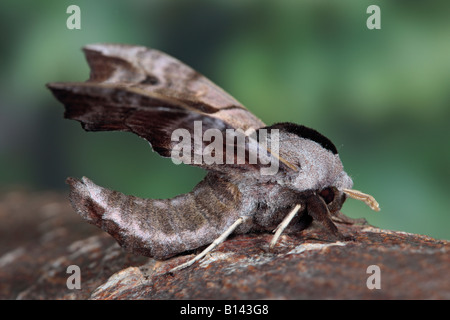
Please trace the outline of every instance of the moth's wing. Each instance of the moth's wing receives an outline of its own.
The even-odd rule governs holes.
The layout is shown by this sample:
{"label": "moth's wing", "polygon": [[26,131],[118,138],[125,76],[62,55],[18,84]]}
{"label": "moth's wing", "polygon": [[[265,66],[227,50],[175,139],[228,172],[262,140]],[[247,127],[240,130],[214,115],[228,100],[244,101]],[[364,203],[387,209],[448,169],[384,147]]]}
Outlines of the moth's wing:
{"label": "moth's wing", "polygon": [[251,113],[235,99],[201,74],[174,58],[160,51],[144,47],[112,44],[93,44],[83,48],[86,58],[91,69],[90,79],[85,83],[103,85],[113,84],[125,90],[146,95],[155,99],[160,99],[162,104],[176,105],[207,114],[211,117],[225,121],[234,128],[240,128],[245,131],[250,128],[256,129],[265,126],[263,122]]}
{"label": "moth's wing", "polygon": [[251,113],[236,100],[199,73],[172,57],[159,51],[143,47],[108,44],[97,44],[84,47],[84,51],[91,70],[90,78],[86,82],[78,83],[53,83],[47,84],[53,93],[66,107],[65,117],[80,121],[86,131],[130,131],[148,140],[154,149],[162,156],[169,157],[174,144],[170,139],[174,130],[183,128],[193,133],[194,121],[202,121],[203,131],[213,127],[223,132],[227,129],[241,129],[245,131],[251,128],[257,129],[263,127],[264,123]]}

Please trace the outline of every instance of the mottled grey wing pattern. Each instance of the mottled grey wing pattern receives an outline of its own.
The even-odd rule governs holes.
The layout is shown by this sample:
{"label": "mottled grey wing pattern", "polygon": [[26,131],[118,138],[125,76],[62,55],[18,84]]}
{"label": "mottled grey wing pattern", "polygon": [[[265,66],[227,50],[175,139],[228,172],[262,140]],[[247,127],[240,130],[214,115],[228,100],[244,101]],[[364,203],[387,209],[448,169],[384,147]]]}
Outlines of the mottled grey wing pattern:
{"label": "mottled grey wing pattern", "polygon": [[109,44],[97,44],[87,46],[83,49],[92,72],[88,81],[80,83],[51,83],[47,85],[54,94],[66,107],[65,117],[80,121],[86,131],[130,131],[148,140],[156,152],[168,158],[173,145],[171,134],[176,129],[183,128],[192,132],[194,121],[202,121],[203,129],[216,128],[223,131],[229,128],[246,130],[250,128],[258,129],[264,126],[263,122],[256,117],[237,101],[205,77],[176,59],[159,51],[143,47]]}

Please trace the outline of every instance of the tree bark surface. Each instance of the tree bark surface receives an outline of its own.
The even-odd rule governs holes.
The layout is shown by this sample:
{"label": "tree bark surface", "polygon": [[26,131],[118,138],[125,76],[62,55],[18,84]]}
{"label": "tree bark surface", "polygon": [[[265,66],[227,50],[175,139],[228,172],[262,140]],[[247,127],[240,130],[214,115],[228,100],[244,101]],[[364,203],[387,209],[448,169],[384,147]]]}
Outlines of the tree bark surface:
{"label": "tree bark surface", "polygon": [[[4,192],[0,197],[0,299],[7,299],[450,299],[450,242],[405,232],[384,230],[367,225],[338,224],[339,229],[345,234],[354,235],[354,241],[337,242],[329,238],[326,232],[314,226],[297,234],[283,235],[273,251],[268,250],[272,234],[255,234],[232,236],[204,259],[190,267],[171,274],[169,270],[193,257],[195,252],[162,261],[127,253],[107,234],[83,221],[70,207],[67,195],[49,192],[34,193],[25,191]],[[68,289],[67,282],[72,273],[67,273],[67,268],[73,264],[80,268],[80,289]],[[380,273],[376,274],[369,266],[377,266]],[[380,288],[371,288],[378,283]]]}

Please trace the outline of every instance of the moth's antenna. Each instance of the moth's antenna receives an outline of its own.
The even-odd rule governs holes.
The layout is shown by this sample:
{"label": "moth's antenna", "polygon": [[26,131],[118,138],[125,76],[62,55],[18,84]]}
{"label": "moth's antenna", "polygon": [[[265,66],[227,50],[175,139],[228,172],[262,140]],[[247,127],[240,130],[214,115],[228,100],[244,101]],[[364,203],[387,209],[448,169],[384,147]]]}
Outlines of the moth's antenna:
{"label": "moth's antenna", "polygon": [[351,189],[343,189],[342,191],[351,198],[362,201],[368,205],[372,210],[376,211],[380,211],[380,208],[378,203],[374,198],[374,197],[368,194],[366,194],[360,191]]}

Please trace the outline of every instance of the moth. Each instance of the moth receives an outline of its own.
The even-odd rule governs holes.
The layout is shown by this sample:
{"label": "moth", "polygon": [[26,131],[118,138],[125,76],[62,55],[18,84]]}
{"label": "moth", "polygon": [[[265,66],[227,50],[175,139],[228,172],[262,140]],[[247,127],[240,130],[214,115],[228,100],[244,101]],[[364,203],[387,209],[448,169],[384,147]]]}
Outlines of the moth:
{"label": "moth", "polygon": [[[205,247],[203,251],[187,262],[173,269],[178,270],[191,265],[213,250],[231,234],[241,234],[253,232],[275,232],[269,247],[273,249],[284,230],[304,230],[315,220],[337,239],[348,240],[338,229],[333,220],[350,220],[339,211],[347,197],[362,200],[374,210],[379,211],[379,205],[372,196],[353,189],[352,179],[344,170],[335,145],[316,130],[289,122],[267,126],[235,99],[202,75],[171,56],[156,50],[138,46],[111,44],[93,44],[82,48],[92,73],[86,82],[52,83],[46,84],[57,99],[65,105],[65,118],[79,121],[85,131],[128,131],[146,139],[157,154],[171,158],[181,142],[172,136],[177,129],[191,135],[183,152],[191,151],[197,156],[214,142],[215,148],[211,153],[232,161],[218,162],[195,161],[186,157],[184,162],[207,169],[207,175],[191,192],[168,199],[142,199],[98,186],[86,177],[80,179],[68,178],[71,205],[84,219],[109,233],[124,248],[134,253],[159,259],[165,259],[184,252]],[[261,169],[268,167],[268,159],[279,165],[271,174],[262,174]],[[215,130],[214,138],[204,139],[211,128]],[[229,138],[224,135],[233,130],[241,133]],[[249,161],[254,150],[258,151],[256,161]],[[237,151],[230,154],[220,155],[224,150]],[[239,137],[249,138],[239,145]],[[240,157],[236,155],[238,150],[243,151]],[[204,136],[197,140],[199,133]]]}

